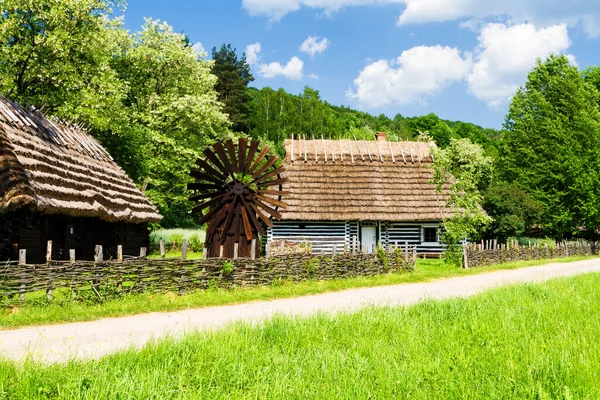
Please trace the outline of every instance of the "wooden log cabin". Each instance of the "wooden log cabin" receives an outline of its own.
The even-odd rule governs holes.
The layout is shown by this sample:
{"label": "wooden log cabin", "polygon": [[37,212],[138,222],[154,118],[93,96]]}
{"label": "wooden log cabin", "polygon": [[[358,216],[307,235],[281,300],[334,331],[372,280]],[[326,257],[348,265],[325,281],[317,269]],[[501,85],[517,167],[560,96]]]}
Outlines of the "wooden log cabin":
{"label": "wooden log cabin", "polygon": [[117,245],[123,245],[123,252],[127,255],[139,255],[140,247],[147,247],[149,239],[147,224],[162,219],[156,209],[140,190],[97,141],[81,128],[55,121],[0,96],[0,260],[18,259],[18,249],[26,249],[27,263],[42,263],[45,259],[47,241],[52,240],[52,259],[69,259],[69,249],[75,249],[77,259],[93,260],[95,245],[103,245],[105,258],[116,256]]}
{"label": "wooden log cabin", "polygon": [[268,229],[268,241],[309,242],[314,252],[330,253],[335,245],[338,251],[356,241],[361,243],[361,250],[371,252],[374,245],[379,244],[385,246],[397,244],[403,247],[408,244],[411,250],[415,247],[420,255],[439,255],[444,252],[440,240],[440,227],[443,219],[451,216],[451,210],[446,207],[448,192],[438,193],[434,184],[430,183],[433,171],[431,167],[434,143],[414,142],[389,142],[385,133],[377,133],[377,140],[370,141],[314,139],[286,140],[285,144],[286,156],[284,161],[286,176],[289,180],[284,189],[290,193],[285,197],[287,207],[281,210],[282,220],[273,221],[275,227]]}

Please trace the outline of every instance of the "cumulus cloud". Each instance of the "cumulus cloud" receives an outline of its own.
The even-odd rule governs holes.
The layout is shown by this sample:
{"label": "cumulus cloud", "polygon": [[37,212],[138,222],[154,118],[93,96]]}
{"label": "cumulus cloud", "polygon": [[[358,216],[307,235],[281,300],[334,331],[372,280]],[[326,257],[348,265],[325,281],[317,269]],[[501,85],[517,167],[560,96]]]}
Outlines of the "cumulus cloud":
{"label": "cumulus cloud", "polygon": [[202,57],[206,56],[207,53],[202,43],[200,42],[196,42],[192,47],[198,56]]}
{"label": "cumulus cloud", "polygon": [[260,65],[259,71],[262,77],[267,78],[273,78],[279,76],[283,76],[289,79],[298,80],[302,79],[304,63],[297,57],[293,56],[284,67],[280,62],[274,62],[267,64]]}
{"label": "cumulus cloud", "polygon": [[456,81],[462,80],[470,70],[472,64],[471,55],[467,53],[461,53],[457,48],[437,46],[423,46],[415,47],[405,51],[396,59],[392,61],[384,60],[377,61],[365,67],[354,81],[355,90],[348,90],[347,95],[350,99],[355,99],[367,107],[380,107],[395,103],[404,104],[421,101],[427,97],[438,92],[444,87]]}
{"label": "cumulus cloud", "polygon": [[[552,53],[562,53],[569,48],[571,43],[565,23],[540,29],[531,24],[522,24],[509,26],[498,23],[493,23],[485,26],[478,37],[479,45],[475,53],[475,61],[472,69],[466,78],[470,92],[477,98],[487,102],[492,106],[496,106],[508,101],[526,80],[528,72],[535,66],[537,58],[544,59]],[[574,57],[567,55],[574,64]]]}
{"label": "cumulus cloud", "polygon": [[600,2],[595,0],[436,0],[243,0],[243,8],[252,16],[265,16],[273,20],[279,20],[286,14],[300,10],[302,7],[322,10],[329,14],[347,7],[355,6],[398,5],[400,15],[398,19],[398,24],[451,21],[451,20],[503,16],[507,17],[514,23],[530,22],[540,26],[561,23],[566,23],[570,26],[581,25],[587,34],[593,37],[600,36]]}
{"label": "cumulus cloud", "polygon": [[309,36],[302,44],[299,49],[300,51],[309,54],[312,58],[317,54],[324,52],[328,48],[330,41],[326,38],[321,39],[317,36]]}
{"label": "cumulus cloud", "polygon": [[259,63],[260,58],[260,54],[262,50],[261,48],[261,44],[257,42],[258,43],[251,44],[247,46],[246,47],[245,53],[246,55],[246,59],[249,65],[255,65]]}
{"label": "cumulus cloud", "polygon": [[311,79],[315,80],[319,80],[319,76],[315,74],[310,74],[307,76]]}

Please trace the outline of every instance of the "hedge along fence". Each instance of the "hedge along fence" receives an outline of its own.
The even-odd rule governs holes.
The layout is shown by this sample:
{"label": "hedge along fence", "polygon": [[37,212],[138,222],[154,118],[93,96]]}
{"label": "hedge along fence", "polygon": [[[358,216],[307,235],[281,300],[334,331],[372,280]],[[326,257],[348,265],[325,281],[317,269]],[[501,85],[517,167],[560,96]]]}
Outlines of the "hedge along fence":
{"label": "hedge along fence", "polygon": [[521,246],[517,244],[499,244],[495,241],[487,241],[479,243],[469,243],[464,245],[463,250],[463,265],[465,268],[499,264],[514,261],[520,261],[563,258],[573,256],[589,256],[598,254],[598,243],[579,241],[558,243],[554,245],[533,245]]}
{"label": "hedge along fence", "polygon": [[[53,289],[70,289],[73,298],[92,295],[101,300],[105,296],[116,296],[127,293],[144,292],[171,292],[182,293],[193,290],[213,288],[231,288],[266,285],[286,280],[297,282],[307,280],[325,280],[361,276],[371,276],[385,273],[414,270],[416,263],[414,254],[391,248],[387,252],[379,248],[374,254],[346,253],[327,255],[312,255],[305,252],[255,259],[248,258],[187,260],[177,259],[147,259],[143,256],[128,260],[104,261],[98,253],[95,261],[56,261],[49,259],[46,264],[30,265],[24,263],[8,262],[0,268],[0,302],[5,305],[13,305],[25,301],[27,294],[46,290],[48,300],[53,299]],[[96,251],[102,252],[98,245]]]}

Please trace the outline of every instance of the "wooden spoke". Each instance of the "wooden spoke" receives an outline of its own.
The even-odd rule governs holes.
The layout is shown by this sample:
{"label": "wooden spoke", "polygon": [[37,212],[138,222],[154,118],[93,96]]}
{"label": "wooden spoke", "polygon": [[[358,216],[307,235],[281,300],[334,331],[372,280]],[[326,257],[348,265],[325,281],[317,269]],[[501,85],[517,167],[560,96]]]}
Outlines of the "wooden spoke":
{"label": "wooden spoke", "polygon": [[284,184],[285,183],[288,181],[288,178],[280,178],[280,179],[264,182],[263,181],[260,185],[260,187],[270,187]]}
{"label": "wooden spoke", "polygon": [[260,142],[252,140],[250,146],[249,151],[247,157],[245,167],[243,172],[248,173],[250,169],[250,166],[253,160],[259,145],[259,143]]}
{"label": "wooden spoke", "polygon": [[226,169],[228,174],[231,175],[232,171],[232,168],[222,143],[215,143],[213,146],[214,150],[215,148],[216,153],[220,160],[223,164]]}
{"label": "wooden spoke", "polygon": [[245,207],[241,207],[241,215],[242,217],[245,236],[247,241],[251,241],[252,239],[252,228],[250,224],[250,221],[248,217],[247,212]]}
{"label": "wooden spoke", "polygon": [[216,205],[220,204],[224,205],[225,203],[223,202],[227,201],[230,196],[230,194],[223,194],[203,203],[200,204],[193,208],[192,211],[194,213],[199,212],[209,207],[211,207],[211,208]]}
{"label": "wooden spoke", "polygon": [[264,158],[268,152],[269,151],[269,147],[264,147],[256,158],[256,159],[248,170],[247,172],[248,174],[252,174],[253,172]]}
{"label": "wooden spoke", "polygon": [[205,173],[212,175],[222,180],[222,181],[225,180],[227,175],[224,175],[215,169],[208,163],[205,160],[199,159],[195,161],[197,166],[198,165],[201,169],[204,169]]}
{"label": "wooden spoke", "polygon": [[257,205],[253,204],[251,204],[252,209],[254,210],[256,214],[267,226],[272,227],[273,227],[273,224],[270,219],[263,214],[258,208]]}
{"label": "wooden spoke", "polygon": [[263,173],[269,168],[275,164],[275,163],[279,158],[278,156],[274,155],[268,160],[266,164],[265,164],[257,171],[252,175],[253,180],[254,179],[261,175]]}
{"label": "wooden spoke", "polygon": [[266,181],[271,178],[284,172],[285,168],[281,166],[264,175],[257,178],[254,182],[258,185],[260,186],[260,183]]}
{"label": "wooden spoke", "polygon": [[242,137],[239,141],[239,157],[238,155],[239,161],[239,172],[245,173],[246,171],[245,165],[246,161],[247,139]]}
{"label": "wooden spoke", "polygon": [[275,218],[279,219],[281,218],[281,214],[277,211],[268,206],[261,202],[257,202],[257,205],[267,212],[270,215]]}
{"label": "wooden spoke", "polygon": [[229,175],[229,170],[225,168],[225,166],[220,162],[218,158],[215,154],[211,149],[207,148],[203,152],[210,161],[223,173],[225,177]]}
{"label": "wooden spoke", "polygon": [[218,189],[222,189],[222,185],[213,184],[201,183],[195,182],[193,183],[189,183],[188,185],[188,189],[191,190],[203,190]]}
{"label": "wooden spoke", "polygon": [[267,197],[257,194],[256,196],[257,198],[275,206],[278,207],[284,208],[287,207],[287,204],[283,202]]}
{"label": "wooden spoke", "polygon": [[193,177],[200,180],[212,182],[218,184],[222,182],[223,180],[208,174],[198,169],[191,169],[190,174]]}
{"label": "wooden spoke", "polygon": [[205,199],[214,197],[217,192],[213,192],[215,193],[208,193],[196,194],[189,197],[189,200],[192,201],[204,200]]}
{"label": "wooden spoke", "polygon": [[289,191],[273,190],[264,189],[260,189],[256,191],[258,194],[269,195],[273,195],[281,197],[281,196],[285,196],[289,195]]}
{"label": "wooden spoke", "polygon": [[247,212],[247,214],[250,218],[255,229],[257,229],[257,230],[260,235],[264,235],[264,231],[262,227],[262,225],[258,220],[255,212],[253,212],[249,204],[243,199],[242,198],[242,203]]}
{"label": "wooden spoke", "polygon": [[232,140],[230,138],[226,143],[226,148],[227,148],[231,163],[232,172],[237,174],[238,170],[238,167],[236,158],[236,154],[235,147]]}

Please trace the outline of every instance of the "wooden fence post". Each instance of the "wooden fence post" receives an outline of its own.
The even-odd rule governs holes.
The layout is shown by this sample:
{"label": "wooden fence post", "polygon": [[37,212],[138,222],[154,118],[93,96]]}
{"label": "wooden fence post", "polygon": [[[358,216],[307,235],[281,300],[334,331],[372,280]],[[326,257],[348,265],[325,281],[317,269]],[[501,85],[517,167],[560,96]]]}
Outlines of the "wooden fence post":
{"label": "wooden fence post", "polygon": [[219,258],[223,258],[224,252],[224,247],[222,244],[220,247],[219,254]]}
{"label": "wooden fence post", "polygon": [[165,243],[163,239],[160,239],[160,244],[159,242],[160,249],[160,253],[162,259],[166,258]]}
{"label": "wooden fence post", "polygon": [[21,271],[20,288],[20,293],[19,295],[20,301],[24,302],[25,300],[25,294],[26,288],[25,279],[26,271],[25,273],[26,265],[26,249],[20,249],[19,252],[19,263]]}
{"label": "wooden fence post", "polygon": [[46,290],[48,300],[52,300],[53,296],[52,281],[52,269],[51,265],[52,253],[52,242],[50,239],[47,243],[46,258],[48,277],[48,285],[47,292]]}
{"label": "wooden fence post", "polygon": [[354,236],[352,238],[351,255],[354,256],[356,252],[356,246],[357,238],[358,237]]}
{"label": "wooden fence post", "polygon": [[76,254],[75,249],[70,249],[69,252],[69,263],[71,268],[72,280],[71,286],[72,292],[72,298],[76,298],[77,296],[76,273],[73,266],[75,264],[76,258]]}
{"label": "wooden fence post", "polygon": [[207,249],[208,248],[204,247],[202,253],[202,259],[205,260],[207,259]]}
{"label": "wooden fence post", "polygon": [[265,247],[265,258],[268,260],[270,257],[270,249],[271,245],[268,241]]}
{"label": "wooden fence post", "polygon": [[468,269],[468,243],[464,242],[463,245],[463,267],[464,269]]}
{"label": "wooden fence post", "polygon": [[98,276],[98,263],[101,263],[103,260],[103,246],[101,245],[96,245],[95,248],[95,258],[94,256],[95,261],[93,269],[92,278],[92,289],[95,293],[97,296],[101,298],[101,296],[98,290],[99,283]]}
{"label": "wooden fence post", "polygon": [[256,259],[256,247],[257,239],[253,238],[251,242],[251,259]]}
{"label": "wooden fence post", "polygon": [[[117,290],[122,293],[122,266],[123,265],[119,264],[117,268],[118,272],[117,277]],[[117,249],[117,260],[120,264],[121,263],[123,262],[123,246],[118,244]]]}
{"label": "wooden fence post", "polygon": [[280,255],[284,255],[285,253],[285,240],[282,239],[280,242]]}
{"label": "wooden fence post", "polygon": [[237,243],[234,243],[234,249],[233,256],[234,260],[236,260],[238,259],[239,243],[235,242]]}
{"label": "wooden fence post", "polygon": [[182,242],[182,261],[186,261],[187,259],[187,249],[188,241],[187,239],[183,239]]}
{"label": "wooden fence post", "polygon": [[409,248],[408,241],[405,241],[405,246],[404,257],[406,262],[408,263],[409,259]]}
{"label": "wooden fence post", "polygon": [[336,244],[333,244],[332,253],[332,258],[335,258],[336,254],[336,246],[337,248]]}
{"label": "wooden fence post", "polygon": [[377,254],[377,246],[374,242],[374,244],[372,244],[372,248],[371,250],[372,254]]}

